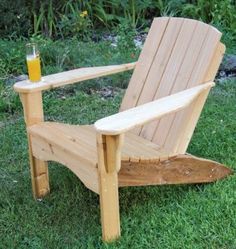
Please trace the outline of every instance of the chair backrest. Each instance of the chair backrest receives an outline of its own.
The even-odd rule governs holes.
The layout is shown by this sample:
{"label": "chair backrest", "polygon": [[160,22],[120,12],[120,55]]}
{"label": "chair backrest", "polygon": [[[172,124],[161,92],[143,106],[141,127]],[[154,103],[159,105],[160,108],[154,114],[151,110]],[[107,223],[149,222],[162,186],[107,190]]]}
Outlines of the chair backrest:
{"label": "chair backrest", "polygon": [[[155,18],[152,24],[143,48],[122,102],[120,110],[121,111],[158,99],[209,81],[213,81],[223,56],[226,47],[220,42],[221,34],[217,29],[200,21],[182,18],[166,17],[160,18]],[[185,120],[190,110],[186,110],[167,116],[159,120],[134,130],[133,132],[147,139],[156,143],[169,151],[176,152],[176,143],[181,139],[180,135],[181,124]]]}

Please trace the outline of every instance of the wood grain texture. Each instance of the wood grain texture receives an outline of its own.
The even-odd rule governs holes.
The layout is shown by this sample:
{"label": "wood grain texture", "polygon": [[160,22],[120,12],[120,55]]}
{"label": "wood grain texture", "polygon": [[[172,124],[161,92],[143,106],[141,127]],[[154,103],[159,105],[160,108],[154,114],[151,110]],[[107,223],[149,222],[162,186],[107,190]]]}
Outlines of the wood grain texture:
{"label": "wood grain texture", "polygon": [[[93,147],[85,141],[89,141],[90,135],[83,139],[85,131],[88,134],[86,127],[80,127],[80,134],[84,134],[82,138],[73,132],[75,131],[68,132],[69,125],[52,125],[54,123],[46,122],[27,128],[30,135],[32,146],[32,152],[35,157],[42,160],[53,161],[59,162],[67,167],[80,178],[80,179],[88,188],[96,193],[99,193],[98,181],[97,166],[97,157],[96,144],[95,139]],[[63,127],[66,129],[63,132]]]}
{"label": "wood grain texture", "polygon": [[[170,60],[161,80],[160,87],[156,90],[154,94],[154,98],[157,99],[163,96],[173,94],[186,89],[187,87],[187,83],[190,77],[199,54],[201,50],[201,47],[206,37],[208,30],[208,26],[196,21],[192,20],[190,23],[188,19],[184,22],[179,35],[181,35],[176,42]],[[171,127],[172,121],[171,121],[176,114],[172,114],[162,118],[162,119],[147,125],[142,128],[141,135],[146,138],[153,140],[163,145],[166,137]],[[184,41],[186,35],[186,41]]]}
{"label": "wood grain texture", "polygon": [[83,183],[87,188],[98,194],[99,194],[98,177],[97,167],[88,162],[87,158],[81,157],[81,154],[77,154],[69,150],[66,145],[63,147],[44,138],[39,136],[38,134],[31,134],[30,137],[31,138],[32,150],[33,155],[40,160],[54,161],[60,163],[70,169]]}
{"label": "wood grain texture", "polygon": [[[33,136],[34,140],[35,146],[40,146],[34,153],[35,156],[41,159],[45,158],[45,160],[52,156],[50,146],[56,147],[69,153],[68,157],[73,154],[74,154],[81,158],[81,164],[89,165],[92,167],[96,167],[98,161],[97,157],[96,138],[96,131],[93,125],[85,125],[81,126],[52,122],[44,122],[34,125],[28,128],[29,134]],[[132,133],[126,133],[124,139],[124,143],[121,149],[121,154],[122,160],[138,160],[136,161],[144,160],[155,160],[155,159],[163,156],[164,157],[168,155],[166,151],[162,150],[159,146],[147,140]],[[39,145],[35,145],[40,138],[45,142],[45,149]],[[50,153],[47,157],[45,153]],[[51,144],[49,145],[47,147],[46,144]]]}
{"label": "wood grain texture", "polygon": [[[208,93],[206,93],[205,97],[198,97],[202,100],[195,101],[197,102],[184,111],[186,112],[181,112],[177,115],[175,115],[172,121],[172,128],[170,129],[165,141],[164,148],[169,151],[172,151],[172,153],[181,153],[181,154],[185,153],[196,125],[198,119],[200,115],[205,102],[208,95]],[[219,43],[206,73],[205,72],[204,80],[209,78],[214,79],[220,64],[222,60],[223,54],[225,50],[225,46],[221,43]],[[188,124],[189,128],[191,126],[191,133],[188,127],[187,129],[189,134],[187,139],[186,132],[184,136],[186,124],[187,125],[193,117],[192,116],[194,112],[196,121],[192,125]],[[180,147],[180,143],[182,144]],[[198,107],[198,112],[197,110]],[[156,133],[157,135],[157,130]]]}
{"label": "wood grain texture", "polygon": [[43,80],[37,83],[32,83],[28,80],[22,81],[15,83],[14,88],[15,91],[21,93],[37,92],[40,91],[47,90],[55,88],[62,86],[79,82],[100,77],[109,75],[129,70],[133,69],[137,63],[133,62],[135,63],[130,63],[119,65],[106,66],[96,67],[81,68],[60,73],[50,75],[46,76],[43,77]]}
{"label": "wood grain texture", "polygon": [[[167,140],[166,141],[166,149],[171,150],[173,154],[178,154],[178,153],[182,154],[186,152],[189,143],[200,115],[210,90],[210,88],[202,93],[186,111],[186,115],[182,114],[181,120],[182,124],[178,130],[178,135],[179,136],[175,135],[175,140],[171,139],[173,132],[170,132]],[[204,80],[210,79],[214,79],[223,57],[225,50],[225,45],[219,42],[216,49],[208,68],[204,76]],[[176,117],[176,127],[179,123],[180,126],[180,118]]]}
{"label": "wood grain texture", "polygon": [[[97,137],[98,169],[99,179],[100,207],[102,228],[103,240],[108,242],[117,239],[120,235],[120,221],[119,206],[118,183],[118,169],[120,166],[115,164],[120,164],[121,159],[120,154],[120,148],[117,142],[118,137],[113,138],[109,137],[108,140],[106,136],[98,134]],[[110,145],[113,148],[111,154],[109,150]]]}
{"label": "wood grain texture", "polygon": [[189,155],[179,155],[168,159],[161,162],[153,163],[131,162],[122,162],[122,166],[118,178],[120,187],[127,186],[159,185],[178,184],[208,183],[216,181],[221,179],[233,173],[232,170],[217,162],[196,157]]}
{"label": "wood grain texture", "polygon": [[[193,20],[183,19],[178,18],[174,19],[171,18],[169,25],[172,23],[172,28],[175,32],[174,36],[172,35],[173,31],[170,30],[170,32],[167,37],[168,43],[163,41],[163,46],[160,46],[158,53],[160,57],[156,57],[151,69],[146,83],[143,91],[140,97],[139,104],[162,98],[171,94],[172,89],[187,52],[194,33],[196,28],[197,22]],[[142,128],[141,132],[141,136],[143,136],[151,141],[157,125],[159,121],[157,121],[146,125]],[[147,88],[148,84],[152,86],[152,90]],[[162,52],[166,50],[168,52],[168,56]],[[159,73],[161,67],[162,71]],[[165,63],[163,64],[164,59]]]}
{"label": "wood grain texture", "polygon": [[144,84],[145,82],[151,66],[155,58],[157,50],[160,45],[162,40],[169,21],[169,17],[163,17],[161,18],[154,18],[153,22],[150,28],[147,38],[145,42],[132,76],[121,105],[120,110],[121,111],[131,108],[137,105],[137,102],[143,89]]}
{"label": "wood grain texture", "polygon": [[[211,75],[215,75],[218,68],[219,60],[213,60],[214,54],[220,53],[216,51],[218,49],[221,33],[215,28],[200,21],[180,18],[169,18],[159,18],[154,20],[149,33],[142,52],[137,62],[137,64],[121,105],[120,112],[148,102],[194,87],[207,81],[213,81],[208,72],[212,71]],[[179,135],[182,129],[182,125],[187,118],[189,112],[186,107],[186,110],[164,116],[159,120],[146,124],[142,127],[136,128],[132,131],[136,134],[140,134],[143,137],[152,141],[163,147],[168,151],[173,153],[181,138]]]}
{"label": "wood grain texture", "polygon": [[[218,45],[221,35],[214,27],[208,26],[207,33],[203,42],[200,47],[200,50],[196,58],[192,58],[192,62],[187,65],[191,73],[185,84],[181,84],[181,89],[177,84],[173,89],[174,91],[183,89],[182,87],[186,88],[190,88],[201,84],[205,80],[204,78],[211,63],[213,57]],[[183,128],[182,126],[188,118],[189,113],[191,113],[191,107],[183,111],[175,114],[171,118],[171,116],[167,119],[160,120],[160,123],[159,123],[152,140],[153,142],[157,142],[161,145],[166,149],[170,151],[174,151],[177,142],[182,139],[180,135]],[[201,28],[205,30],[206,24],[200,23]],[[199,37],[201,32],[198,32]],[[196,127],[192,127],[193,130]],[[191,53],[190,50],[187,52]],[[215,79],[211,79],[212,81]]]}
{"label": "wood grain texture", "polygon": [[[146,79],[143,85],[142,91],[140,92],[139,97],[136,104],[133,102],[134,106],[138,106],[147,103],[158,98],[154,98],[157,89],[161,86],[161,82],[165,71],[168,66],[170,59],[171,61],[171,56],[173,52],[173,48],[175,45],[179,36],[179,34],[184,22],[184,18],[169,18],[169,21],[162,38],[161,42],[155,55],[155,57],[146,77]],[[140,134],[142,128],[143,127],[137,127],[132,131],[136,134]],[[141,134],[144,138],[149,138],[148,133],[153,130],[148,129],[148,130],[145,134]],[[145,125],[152,126],[154,122]],[[164,82],[164,86],[167,86],[168,82]],[[158,33],[158,30],[154,31]],[[183,51],[180,53],[183,54]],[[174,73],[172,72],[171,76]],[[174,67],[171,68],[174,69]]]}
{"label": "wood grain texture", "polygon": [[112,173],[114,171],[118,172],[120,170],[121,164],[121,148],[123,144],[124,136],[124,134],[120,135],[110,136],[105,136],[105,141],[106,139],[105,145],[107,146],[105,150],[104,148],[106,158],[105,159],[106,170],[108,173]]}
{"label": "wood grain texture", "polygon": [[[33,155],[32,148],[32,142],[28,132],[27,133],[28,141],[28,145],[30,165],[31,177],[32,187],[34,198],[40,198],[46,195],[50,190],[49,184],[48,167],[47,162],[44,160],[38,160],[40,159],[34,157]],[[23,106],[24,112],[24,117],[26,125],[26,127],[36,124],[43,121],[44,117],[43,112],[42,100],[42,96],[40,92],[38,93],[24,94],[20,94],[20,98]]]}
{"label": "wood grain texture", "polygon": [[[52,122],[42,122],[27,128],[30,136],[32,154],[37,161],[56,161],[68,167],[72,172],[78,176],[85,186],[96,193],[99,193],[98,169],[97,166],[98,162],[96,142],[96,131],[93,125],[89,125],[81,126],[64,124]],[[127,133],[124,139],[124,145],[122,146],[122,136],[118,139],[116,136],[113,140],[109,135],[107,139],[109,144],[108,153],[110,156],[106,159],[109,163],[109,167],[116,165],[118,171],[120,167],[120,161],[112,162],[113,158],[120,158],[112,156],[116,152],[116,147],[120,148],[122,160],[135,161],[139,162],[140,161],[153,162],[160,158],[165,158],[168,156],[167,152],[161,149],[155,144],[136,135],[131,133]],[[107,171],[111,172],[112,168]]]}
{"label": "wood grain texture", "polygon": [[193,103],[189,109],[187,111],[185,115],[183,115],[182,121],[183,123],[181,127],[182,129],[183,130],[179,130],[179,138],[180,139],[175,142],[177,148],[172,148],[173,153],[185,153],[189,144],[195,128],[199,118],[204,105],[208,96],[210,89],[210,88],[204,90]]}
{"label": "wood grain texture", "polygon": [[143,125],[161,117],[165,115],[179,111],[186,107],[203,91],[214,86],[214,82],[209,82],[202,85],[192,88],[186,90],[163,98],[146,104],[135,107],[130,109],[110,116],[99,120],[94,123],[96,130],[102,134],[110,135],[114,135],[121,134],[136,127]]}
{"label": "wood grain texture", "polygon": [[205,75],[204,78],[205,81],[210,81],[214,79],[216,75],[222,60],[226,49],[225,45],[223,43],[219,42],[216,50],[215,51],[214,56],[212,58],[211,62]]}

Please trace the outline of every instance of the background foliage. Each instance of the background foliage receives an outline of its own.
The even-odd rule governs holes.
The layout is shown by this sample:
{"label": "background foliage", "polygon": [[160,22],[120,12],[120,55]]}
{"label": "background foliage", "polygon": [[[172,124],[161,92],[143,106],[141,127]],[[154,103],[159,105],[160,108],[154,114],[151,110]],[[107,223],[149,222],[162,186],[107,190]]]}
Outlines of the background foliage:
{"label": "background foliage", "polygon": [[143,29],[149,26],[150,20],[156,16],[171,15],[188,17],[201,20],[205,22],[213,24],[229,36],[228,40],[236,40],[236,1],[232,0],[213,0],[209,1],[201,0],[123,0],[68,0],[43,0],[39,1],[19,0],[14,2],[14,4],[7,0],[0,0],[0,36],[9,38],[22,36],[27,37],[40,34],[47,37],[54,38],[64,38],[78,36],[89,37],[99,29],[112,30],[119,24],[128,23],[130,28],[138,30]]}
{"label": "background foliage", "polygon": [[[14,81],[16,81],[15,76],[27,73],[25,62],[25,45],[29,40],[37,42],[40,47],[43,75],[71,69],[83,66],[104,65],[113,63],[117,64],[127,61],[131,61],[136,59],[140,50],[134,45],[134,37],[147,31],[154,16],[179,16],[188,17],[201,20],[207,23],[211,23],[223,32],[223,42],[226,43],[228,53],[235,53],[236,45],[236,1],[230,0],[213,0],[209,1],[199,0],[99,0],[40,0],[18,0],[13,3],[7,0],[0,0],[0,98],[0,111],[11,113],[20,105],[16,94],[12,91],[11,86]],[[112,37],[116,36],[116,47],[111,46],[113,41],[104,41],[104,38],[107,34]],[[123,88],[127,86],[122,79],[115,85]],[[99,45],[95,46],[94,42],[100,41]],[[99,53],[99,58],[94,55]]]}

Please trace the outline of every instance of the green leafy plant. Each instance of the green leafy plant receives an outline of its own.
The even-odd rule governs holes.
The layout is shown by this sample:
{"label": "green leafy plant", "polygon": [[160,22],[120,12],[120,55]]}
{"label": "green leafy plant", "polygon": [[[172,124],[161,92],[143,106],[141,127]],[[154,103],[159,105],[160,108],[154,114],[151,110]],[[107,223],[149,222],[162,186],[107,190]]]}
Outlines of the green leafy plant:
{"label": "green leafy plant", "polygon": [[183,7],[183,6],[186,2],[186,0],[156,0],[158,1],[154,1],[155,10],[156,12],[152,14],[155,16],[178,16],[180,12]]}
{"label": "green leafy plant", "polygon": [[48,37],[58,36],[57,35],[57,21],[58,23],[57,11],[53,6],[52,0],[48,1],[50,2],[46,2],[42,3],[39,9],[40,10],[34,10],[33,13],[33,28],[34,26],[33,33],[35,35],[42,34]]}
{"label": "green leafy plant", "polygon": [[30,11],[25,4],[25,1],[23,0],[14,1],[14,5],[12,1],[4,0],[0,0],[0,36],[6,38],[11,37],[9,38],[14,38],[22,36],[28,36],[28,35],[31,30],[31,24],[30,19],[31,15]]}
{"label": "green leafy plant", "polygon": [[145,18],[149,9],[151,9],[152,4],[152,0],[137,1],[133,0],[124,0],[122,1],[121,2],[121,6],[123,7],[124,13],[124,18],[128,20],[131,24],[133,28],[135,28],[143,26],[147,23]]}
{"label": "green leafy plant", "polygon": [[57,27],[58,27],[60,31],[61,37],[65,38],[66,37],[80,37],[82,36],[84,38],[88,37],[91,32],[92,28],[92,23],[88,15],[88,11],[86,9],[82,11],[79,4],[72,1],[68,1],[63,7],[63,14],[60,15],[60,21]]}
{"label": "green leafy plant", "polygon": [[184,17],[188,17],[201,20],[205,22],[216,26],[223,34],[223,42],[225,42],[227,46],[232,48],[236,48],[235,41],[236,43],[236,2],[231,0],[223,0],[225,1],[216,0],[208,1],[200,0],[198,1],[193,1],[193,3],[188,3],[182,6],[182,11],[181,9],[180,15]]}
{"label": "green leafy plant", "polygon": [[11,1],[4,0],[0,0],[0,36],[12,39],[18,38],[22,36],[27,38],[33,35],[40,35],[54,39],[76,37],[82,39],[87,39],[96,36],[97,30],[102,30],[112,32],[116,32],[119,25],[127,21],[133,29],[142,30],[150,26],[153,17],[162,16],[174,16],[187,17],[201,20],[207,23],[214,25],[224,33],[223,40],[229,47],[235,47],[236,35],[236,2],[233,0],[213,0],[209,1],[201,0],[110,0],[56,0],[47,0],[37,1],[17,0],[12,6]]}
{"label": "green leafy plant", "polygon": [[11,75],[15,75],[22,74],[25,68],[25,53],[24,42],[20,40],[16,41],[18,42],[12,41],[8,41],[0,40],[0,70],[1,74],[0,77],[3,78],[10,77]]}
{"label": "green leafy plant", "polygon": [[117,26],[117,44],[119,51],[126,54],[126,53],[133,52],[135,49],[134,39],[136,34],[136,32],[135,30],[130,23],[129,20],[125,20]]}

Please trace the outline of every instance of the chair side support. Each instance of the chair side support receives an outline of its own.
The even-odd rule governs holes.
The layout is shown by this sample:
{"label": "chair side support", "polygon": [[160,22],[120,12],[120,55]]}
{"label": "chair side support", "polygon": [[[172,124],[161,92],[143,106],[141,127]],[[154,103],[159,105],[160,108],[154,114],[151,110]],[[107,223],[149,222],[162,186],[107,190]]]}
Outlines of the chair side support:
{"label": "chair side support", "polygon": [[188,109],[188,115],[186,115],[186,120],[182,121],[184,125],[179,133],[180,133],[179,139],[177,140],[176,147],[174,151],[174,153],[179,154],[185,154],[192,136],[197,123],[200,116],[203,108],[206,101],[211,88],[207,88],[199,95]]}
{"label": "chair side support", "polygon": [[[34,157],[32,153],[31,140],[29,133],[27,131],[28,144],[31,176],[33,195],[35,199],[40,198],[46,195],[50,191],[49,187],[48,166],[46,161],[42,161]],[[27,93],[20,93],[20,98],[23,106],[24,112],[24,117],[26,125],[26,128],[30,126],[44,121],[43,107],[42,102],[42,93],[40,90],[39,92]]]}
{"label": "chair side support", "polygon": [[111,136],[107,135],[97,134],[98,161],[99,183],[100,203],[101,221],[102,225],[103,241],[110,241],[114,240],[120,236],[120,224],[119,205],[118,182],[118,171],[120,170],[121,160],[121,147],[123,139],[123,135],[119,135]]}

